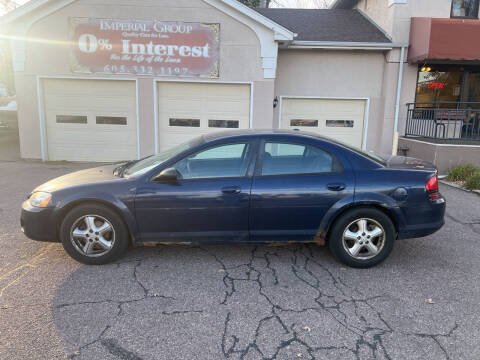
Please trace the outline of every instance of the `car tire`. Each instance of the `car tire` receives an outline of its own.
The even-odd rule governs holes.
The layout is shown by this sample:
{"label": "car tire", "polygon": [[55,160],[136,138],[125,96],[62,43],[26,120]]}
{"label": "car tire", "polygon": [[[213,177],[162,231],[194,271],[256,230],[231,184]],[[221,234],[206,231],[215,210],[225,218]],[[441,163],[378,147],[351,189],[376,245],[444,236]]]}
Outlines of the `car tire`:
{"label": "car tire", "polygon": [[378,209],[367,207],[363,207],[350,210],[341,215],[335,222],[332,227],[328,237],[328,242],[330,250],[341,262],[350,267],[359,268],[368,268],[377,265],[386,259],[392,251],[396,235],[395,227],[390,217]]}
{"label": "car tire", "polygon": [[129,241],[129,232],[123,221],[117,213],[111,209],[100,204],[84,204],[75,207],[67,213],[62,222],[59,232],[60,238],[64,248],[69,255],[74,259],[85,264],[92,264],[97,265],[106,264],[115,260],[122,256],[128,247]]}

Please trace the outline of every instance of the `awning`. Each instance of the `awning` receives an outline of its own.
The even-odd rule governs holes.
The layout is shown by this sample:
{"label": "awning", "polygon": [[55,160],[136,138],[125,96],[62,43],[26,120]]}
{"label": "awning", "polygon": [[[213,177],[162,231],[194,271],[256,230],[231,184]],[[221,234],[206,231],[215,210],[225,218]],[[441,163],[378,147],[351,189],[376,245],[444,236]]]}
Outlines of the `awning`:
{"label": "awning", "polygon": [[426,60],[480,60],[480,21],[469,19],[456,19],[434,18],[415,17],[411,19],[410,40],[410,44],[408,58],[408,62],[412,64]]}

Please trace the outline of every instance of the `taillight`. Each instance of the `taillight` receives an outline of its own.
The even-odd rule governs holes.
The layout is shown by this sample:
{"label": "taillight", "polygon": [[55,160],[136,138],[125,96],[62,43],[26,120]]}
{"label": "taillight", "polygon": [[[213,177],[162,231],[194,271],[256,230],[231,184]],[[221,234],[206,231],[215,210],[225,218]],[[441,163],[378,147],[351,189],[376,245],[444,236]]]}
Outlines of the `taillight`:
{"label": "taillight", "polygon": [[430,178],[426,183],[426,190],[429,191],[438,191],[438,175],[436,174]]}
{"label": "taillight", "polygon": [[438,180],[438,176],[436,173],[435,175],[428,179],[426,183],[426,189],[428,193],[430,201],[431,200],[435,200],[439,199],[440,195],[439,196]]}

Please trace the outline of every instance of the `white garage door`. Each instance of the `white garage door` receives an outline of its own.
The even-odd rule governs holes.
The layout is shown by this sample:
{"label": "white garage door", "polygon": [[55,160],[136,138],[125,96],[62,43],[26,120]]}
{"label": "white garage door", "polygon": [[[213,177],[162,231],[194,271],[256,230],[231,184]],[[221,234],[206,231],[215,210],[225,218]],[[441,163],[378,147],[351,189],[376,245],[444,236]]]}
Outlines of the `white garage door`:
{"label": "white garage door", "polygon": [[196,136],[220,130],[244,129],[249,127],[250,111],[250,85],[246,84],[187,83],[173,82],[159,82],[158,87],[158,128],[159,150],[162,151],[180,143],[191,139]]}
{"label": "white garage door", "polygon": [[286,98],[282,100],[281,127],[288,129],[297,129],[316,132],[324,136],[356,146],[361,148],[363,137],[366,100],[344,100],[296,98]]}
{"label": "white garage door", "polygon": [[55,161],[59,160],[82,161],[114,161],[137,159],[136,85],[134,81],[81,80],[59,79],[44,80],[44,101],[48,159]]}

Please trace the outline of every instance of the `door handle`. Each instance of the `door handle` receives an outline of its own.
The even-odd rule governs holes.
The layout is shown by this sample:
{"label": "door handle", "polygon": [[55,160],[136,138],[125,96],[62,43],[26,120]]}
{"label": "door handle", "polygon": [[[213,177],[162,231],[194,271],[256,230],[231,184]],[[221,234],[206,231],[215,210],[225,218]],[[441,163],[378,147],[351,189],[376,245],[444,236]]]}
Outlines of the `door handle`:
{"label": "door handle", "polygon": [[239,194],[241,192],[241,188],[238,186],[229,186],[221,189],[221,191],[225,194]]}
{"label": "door handle", "polygon": [[341,191],[345,189],[346,187],[346,185],[342,183],[329,183],[331,184],[327,184],[327,186],[328,190],[335,191]]}

